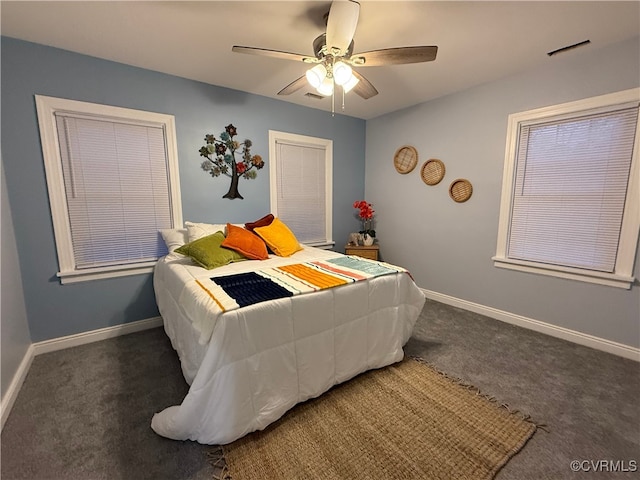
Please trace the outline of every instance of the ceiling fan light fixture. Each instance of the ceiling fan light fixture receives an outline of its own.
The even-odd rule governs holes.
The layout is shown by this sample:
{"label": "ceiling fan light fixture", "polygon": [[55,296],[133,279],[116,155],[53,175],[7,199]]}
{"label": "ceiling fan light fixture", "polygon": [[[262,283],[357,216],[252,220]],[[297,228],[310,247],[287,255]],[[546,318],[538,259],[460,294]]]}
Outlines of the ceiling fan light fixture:
{"label": "ceiling fan light fixture", "polygon": [[339,61],[334,64],[333,69],[333,75],[335,82],[339,85],[343,85],[350,81],[353,76],[351,67],[342,61]]}
{"label": "ceiling fan light fixture", "polygon": [[327,70],[323,64],[318,64],[306,72],[306,78],[310,85],[317,89],[321,86],[323,82],[327,77]]}
{"label": "ceiling fan light fixture", "polygon": [[332,0],[329,11],[325,16],[326,30],[313,40],[313,56],[257,47],[233,46],[231,51],[296,61],[305,63],[307,71],[276,94],[281,95],[290,95],[310,84],[320,96],[332,96],[332,114],[336,85],[342,86],[342,104],[344,109],[345,94],[353,90],[355,94],[366,100],[375,96],[379,93],[367,78],[354,69],[363,66],[372,66],[372,67],[430,62],[436,59],[438,47],[434,45],[428,45],[385,48],[354,54],[354,36],[358,21],[360,5],[359,0]]}
{"label": "ceiling fan light fixture", "polygon": [[359,80],[356,76],[352,75],[351,75],[350,79],[342,85],[342,87],[345,93],[348,93],[350,91],[358,84]]}
{"label": "ceiling fan light fixture", "polygon": [[317,88],[318,93],[325,96],[330,96],[333,94],[334,88],[333,79],[328,77],[325,77],[325,78],[322,82]]}

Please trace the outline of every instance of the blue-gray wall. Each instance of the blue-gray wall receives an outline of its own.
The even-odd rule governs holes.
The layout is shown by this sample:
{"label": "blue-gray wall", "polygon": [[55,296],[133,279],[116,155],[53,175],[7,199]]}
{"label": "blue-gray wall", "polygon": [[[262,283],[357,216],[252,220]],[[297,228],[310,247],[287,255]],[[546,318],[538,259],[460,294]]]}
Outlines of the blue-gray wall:
{"label": "blue-gray wall", "polygon": [[[218,132],[231,121],[239,128],[240,136],[253,139],[255,152],[268,158],[267,131],[271,129],[333,139],[334,145],[334,238],[339,246],[357,226],[351,205],[355,199],[365,198],[375,204],[382,256],[387,260],[408,267],[422,288],[446,295],[636,347],[640,346],[640,290],[637,283],[630,291],[494,268],[490,257],[495,254],[507,120],[510,113],[640,86],[639,38],[600,50],[594,45],[551,59],[540,68],[368,121],[339,116],[234,91],[2,37],[2,154],[19,258],[28,320],[33,342],[157,316],[150,275],[139,276],[61,286],[54,275],[58,269],[33,97],[34,93],[167,113],[176,115],[184,219],[193,221],[240,222],[260,216],[268,211],[268,171],[263,169],[256,181],[241,181],[240,188],[245,200],[221,200],[228,186],[224,178],[212,179],[200,170],[197,152],[205,133]],[[394,149],[406,143],[418,147],[421,162],[411,175],[398,175],[392,167]],[[430,188],[420,180],[419,169],[423,161],[432,157],[443,159],[448,171],[442,183]],[[456,205],[446,193],[450,181],[463,176],[474,184],[474,194],[469,202]],[[636,260],[635,277],[639,277],[640,260]]]}
{"label": "blue-gray wall", "polygon": [[[185,220],[216,223],[239,223],[256,219],[269,212],[268,131],[274,130],[332,139],[334,148],[334,191],[333,234],[337,249],[341,248],[349,233],[358,227],[352,208],[353,201],[363,197],[364,187],[365,121],[347,116],[336,115],[234,90],[214,86],[14,39],[1,37],[2,157],[13,218],[29,326],[34,342],[158,316],[150,274],[64,285],[55,277],[58,268],[34,98],[37,94],[171,114],[176,118],[183,215]],[[221,199],[229,187],[227,178],[212,178],[200,169],[202,159],[198,153],[206,133],[219,134],[230,122],[238,128],[239,137],[253,140],[252,153],[262,155],[268,163],[255,180],[239,182],[244,200]]]}
{"label": "blue-gray wall", "polygon": [[1,283],[0,334],[2,356],[1,361],[1,383],[0,398],[5,399],[5,395],[29,348],[31,343],[24,298],[12,217],[7,194],[4,170],[0,165],[0,197],[1,207],[0,218],[1,248],[0,254],[1,262]]}
{"label": "blue-gray wall", "polygon": [[[549,59],[539,68],[393,113],[367,122],[365,194],[374,203],[377,211],[377,230],[385,260],[408,267],[421,287],[434,292],[635,347],[640,347],[640,288],[637,280],[631,290],[627,290],[495,268],[491,259],[496,248],[508,114],[636,87],[640,85],[640,37],[602,49],[595,44]],[[392,160],[395,149],[404,144],[415,145],[421,157],[413,173],[400,176],[393,168]],[[428,186],[420,179],[420,167],[428,158],[440,158],[446,165],[445,179],[437,186]],[[467,203],[457,204],[449,198],[448,187],[455,178],[468,178],[473,185],[473,195]],[[640,258],[635,261],[635,278],[640,276]]]}

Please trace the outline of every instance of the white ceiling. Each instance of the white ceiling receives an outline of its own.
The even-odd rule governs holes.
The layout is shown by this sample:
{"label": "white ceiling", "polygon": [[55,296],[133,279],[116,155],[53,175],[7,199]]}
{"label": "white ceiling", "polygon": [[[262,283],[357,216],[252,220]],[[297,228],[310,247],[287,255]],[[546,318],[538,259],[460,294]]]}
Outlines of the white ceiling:
{"label": "white ceiling", "polygon": [[[312,40],[324,31],[323,14],[329,10],[330,1],[118,1],[104,2],[82,1],[61,2],[1,1],[1,34],[136,66],[325,110],[331,110],[331,99],[315,100],[304,95],[310,89],[303,89],[290,96],[277,96],[277,92],[304,73],[308,66],[298,62],[233,53],[231,45],[244,45],[312,55]],[[545,63],[562,62],[569,58],[640,34],[640,2],[588,1],[584,2],[460,1],[398,1],[388,2],[361,0],[360,18],[354,40],[354,53],[389,47],[420,45],[439,45],[436,61],[422,64],[359,68],[360,72],[370,80],[380,93],[368,101],[352,93],[347,95],[344,114],[367,119],[519,72]],[[589,45],[552,57],[547,52],[589,39]],[[340,109],[341,99],[336,98],[336,111]]]}

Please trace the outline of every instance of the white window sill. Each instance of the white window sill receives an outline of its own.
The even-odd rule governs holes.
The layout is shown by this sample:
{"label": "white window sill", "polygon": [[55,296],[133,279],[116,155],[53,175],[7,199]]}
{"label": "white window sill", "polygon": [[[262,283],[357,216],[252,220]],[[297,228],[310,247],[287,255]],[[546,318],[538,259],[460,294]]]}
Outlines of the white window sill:
{"label": "white window sill", "polygon": [[59,272],[57,274],[62,284],[68,284],[103,279],[142,274],[148,274],[153,272],[156,262],[147,262],[142,264],[115,266]]}
{"label": "white window sill", "polygon": [[305,245],[317,248],[328,250],[332,249],[335,245],[335,241],[328,241],[324,242],[306,243],[303,242],[303,245]]}
{"label": "white window sill", "polygon": [[493,256],[492,259],[496,267],[519,271],[575,280],[626,289],[630,289],[635,279],[633,276],[627,276],[587,270],[528,262]]}

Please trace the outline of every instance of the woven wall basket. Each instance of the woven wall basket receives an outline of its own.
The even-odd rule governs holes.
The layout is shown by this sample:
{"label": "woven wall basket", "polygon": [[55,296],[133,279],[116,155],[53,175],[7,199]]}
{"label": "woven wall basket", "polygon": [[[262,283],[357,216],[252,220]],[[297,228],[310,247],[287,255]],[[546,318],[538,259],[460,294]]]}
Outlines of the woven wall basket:
{"label": "woven wall basket", "polygon": [[449,193],[451,198],[456,202],[460,203],[465,202],[471,197],[473,190],[471,183],[465,179],[455,179],[451,184],[449,188]]}
{"label": "woven wall basket", "polygon": [[394,166],[399,174],[405,174],[410,173],[414,169],[417,164],[418,158],[418,153],[416,149],[412,146],[405,145],[401,147],[395,152],[394,159]]}
{"label": "woven wall basket", "polygon": [[446,169],[444,164],[441,160],[437,159],[430,159],[424,163],[421,169],[421,177],[424,183],[431,186],[438,184],[444,177]]}

